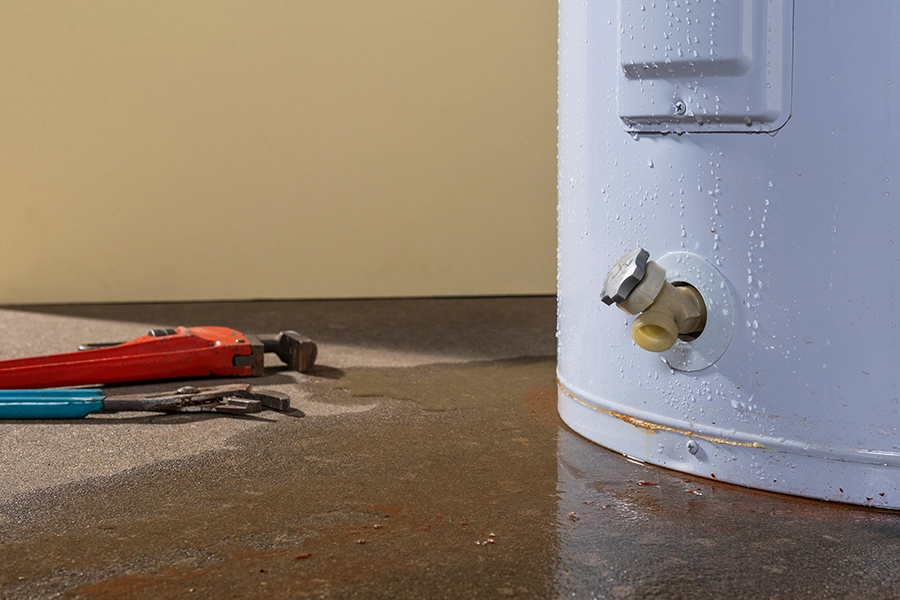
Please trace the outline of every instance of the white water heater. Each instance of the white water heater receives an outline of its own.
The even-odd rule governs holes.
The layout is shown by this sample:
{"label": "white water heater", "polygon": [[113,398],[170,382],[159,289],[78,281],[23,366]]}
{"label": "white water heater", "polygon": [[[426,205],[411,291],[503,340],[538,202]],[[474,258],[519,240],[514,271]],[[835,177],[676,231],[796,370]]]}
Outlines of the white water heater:
{"label": "white water heater", "polygon": [[[882,507],[900,508],[900,139],[900,3],[895,0],[561,0],[559,64],[559,413],[572,429],[597,443],[640,460],[708,478],[776,492]],[[701,311],[689,325],[676,309],[662,309],[662,289],[674,299],[690,296]]]}

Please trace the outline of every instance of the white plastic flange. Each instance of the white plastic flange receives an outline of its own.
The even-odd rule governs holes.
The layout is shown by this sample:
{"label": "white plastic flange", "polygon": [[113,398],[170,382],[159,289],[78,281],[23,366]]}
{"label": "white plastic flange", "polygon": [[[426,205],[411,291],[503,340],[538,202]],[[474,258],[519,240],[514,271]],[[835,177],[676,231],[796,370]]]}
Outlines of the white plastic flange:
{"label": "white plastic flange", "polygon": [[700,256],[687,252],[672,252],[655,261],[666,270],[666,279],[673,284],[680,282],[688,283],[699,291],[707,307],[707,322],[700,336],[689,342],[679,340],[672,348],[662,354],[662,358],[672,369],[689,372],[702,370],[714,364],[726,352],[734,333],[735,321],[734,299],[729,286],[720,272],[712,265]]}

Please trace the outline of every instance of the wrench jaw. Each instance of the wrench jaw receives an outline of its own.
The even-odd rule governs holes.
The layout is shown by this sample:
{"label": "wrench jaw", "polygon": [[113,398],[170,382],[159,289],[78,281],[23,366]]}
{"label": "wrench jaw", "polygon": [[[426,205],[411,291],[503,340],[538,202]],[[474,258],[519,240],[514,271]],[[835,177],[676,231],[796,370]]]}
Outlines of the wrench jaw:
{"label": "wrench jaw", "polygon": [[314,366],[317,355],[317,345],[313,341],[303,337],[294,331],[285,331],[278,334],[277,341],[278,345],[276,352],[281,359],[293,369],[303,373],[307,372]]}
{"label": "wrench jaw", "polygon": [[128,410],[170,412],[214,412],[237,415],[257,413],[262,411],[264,407],[284,411],[290,408],[290,398],[285,394],[271,390],[257,389],[245,384],[234,384],[203,388],[184,386],[173,392],[165,392],[153,394],[137,394],[106,397],[103,402],[103,409],[109,411],[123,411]]}
{"label": "wrench jaw", "polygon": [[[314,365],[317,357],[317,346],[315,342],[302,336],[295,331],[289,330],[274,334],[247,335],[246,337],[253,350],[253,357],[257,357],[258,348],[262,348],[262,353],[274,353],[291,369],[304,373],[308,372]],[[255,376],[258,363],[261,376],[263,360],[260,353],[259,363],[249,357],[240,357],[242,361],[248,363],[252,362]]]}
{"label": "wrench jaw", "polygon": [[[212,407],[211,410],[219,413],[239,415],[263,412],[263,404],[257,400],[252,400],[241,398],[230,398],[224,398],[222,403]],[[182,412],[191,412],[189,409]]]}
{"label": "wrench jaw", "polygon": [[234,400],[240,400],[250,402],[258,402],[261,406],[260,411],[263,407],[283,412],[290,409],[290,397],[286,394],[272,390],[259,390],[253,387],[249,387],[239,398],[235,397]]}
{"label": "wrench jaw", "polygon": [[244,336],[251,347],[251,355],[238,355],[233,358],[234,367],[252,367],[252,376],[258,377],[264,375],[264,353],[274,353],[291,369],[305,374],[314,366],[317,355],[317,346],[315,342],[302,336],[296,332],[288,330],[275,334],[250,335]]}

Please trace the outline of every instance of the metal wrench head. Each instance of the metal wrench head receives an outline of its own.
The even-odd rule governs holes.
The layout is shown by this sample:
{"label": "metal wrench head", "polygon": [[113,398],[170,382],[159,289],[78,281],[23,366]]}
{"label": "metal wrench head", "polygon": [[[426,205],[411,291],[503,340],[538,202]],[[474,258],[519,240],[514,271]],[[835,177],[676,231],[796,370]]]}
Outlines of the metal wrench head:
{"label": "metal wrench head", "polygon": [[249,386],[238,398],[260,402],[263,407],[269,408],[280,411],[284,411],[290,409],[290,397],[286,394],[272,390],[262,389]]}
{"label": "metal wrench head", "polygon": [[246,384],[231,384],[218,386],[199,388],[192,386],[184,386],[172,392],[115,396],[108,396],[104,401],[104,410],[134,410],[176,412],[191,412],[212,411],[230,414],[243,414],[259,412],[265,407],[281,411],[289,409],[290,403],[289,395],[271,390],[258,389]]}
{"label": "metal wrench head", "polygon": [[264,373],[264,353],[275,353],[289,368],[303,373],[307,372],[314,366],[317,356],[317,346],[315,342],[302,336],[295,331],[289,330],[274,334],[262,334],[245,336],[254,352],[248,356],[237,356],[234,360],[236,366],[253,366],[255,375],[260,376]]}

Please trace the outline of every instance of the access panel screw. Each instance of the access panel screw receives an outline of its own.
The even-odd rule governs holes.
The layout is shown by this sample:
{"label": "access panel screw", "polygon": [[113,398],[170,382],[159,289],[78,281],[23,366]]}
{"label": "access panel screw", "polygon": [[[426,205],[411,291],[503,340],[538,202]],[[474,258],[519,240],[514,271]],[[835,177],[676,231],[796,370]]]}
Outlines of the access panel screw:
{"label": "access panel screw", "polygon": [[690,454],[695,455],[698,453],[699,449],[699,445],[696,441],[692,440],[689,440],[687,444],[687,449]]}
{"label": "access panel screw", "polygon": [[686,114],[687,108],[686,104],[682,101],[678,100],[680,101],[675,102],[674,107],[676,115],[682,116]]}

